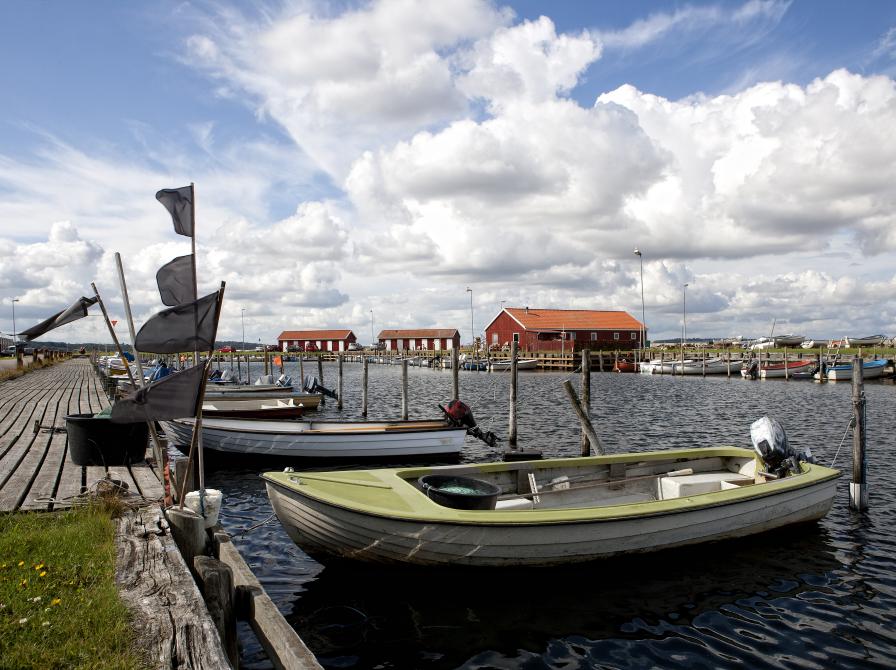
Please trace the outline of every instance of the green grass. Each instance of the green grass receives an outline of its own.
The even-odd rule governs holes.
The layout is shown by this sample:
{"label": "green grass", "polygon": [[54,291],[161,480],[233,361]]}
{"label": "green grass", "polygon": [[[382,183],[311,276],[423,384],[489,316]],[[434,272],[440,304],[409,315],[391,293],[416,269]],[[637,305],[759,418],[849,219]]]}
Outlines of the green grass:
{"label": "green grass", "polygon": [[115,549],[113,521],[108,510],[98,505],[60,513],[16,513],[0,515],[0,668],[108,668],[135,669],[143,667],[131,643],[132,637],[127,610],[119,599],[114,580]]}

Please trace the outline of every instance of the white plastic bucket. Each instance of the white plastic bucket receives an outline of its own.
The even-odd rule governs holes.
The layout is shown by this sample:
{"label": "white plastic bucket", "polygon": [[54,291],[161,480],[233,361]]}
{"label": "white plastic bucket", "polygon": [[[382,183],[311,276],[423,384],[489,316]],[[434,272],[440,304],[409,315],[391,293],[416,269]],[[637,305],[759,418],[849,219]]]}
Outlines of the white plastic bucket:
{"label": "white plastic bucket", "polygon": [[[214,489],[206,489],[204,499],[205,523],[205,528],[209,528],[217,524],[218,519],[223,499],[223,495],[221,491]],[[184,505],[192,511],[202,516],[202,510],[200,504],[200,493],[196,491],[186,493],[184,500]]]}

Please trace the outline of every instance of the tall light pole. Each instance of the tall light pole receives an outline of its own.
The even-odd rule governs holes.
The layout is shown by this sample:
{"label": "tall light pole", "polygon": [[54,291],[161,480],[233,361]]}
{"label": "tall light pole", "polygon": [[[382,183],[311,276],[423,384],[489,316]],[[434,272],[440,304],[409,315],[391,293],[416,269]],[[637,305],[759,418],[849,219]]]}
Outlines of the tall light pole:
{"label": "tall light pole", "polygon": [[682,342],[682,350],[683,350],[686,337],[686,288],[690,285],[687,283],[683,283],[683,319]]}
{"label": "tall light pole", "polygon": [[244,317],[245,308],[241,308],[241,312],[242,334],[242,344],[241,348],[244,352],[246,348],[245,338],[245,334]]}
{"label": "tall light pole", "polygon": [[475,357],[475,338],[473,310],[473,291],[470,287],[466,287],[466,291],[470,293],[470,300],[471,322],[471,345],[473,354]]}
{"label": "tall light pole", "polygon": [[15,319],[15,303],[19,302],[19,298],[11,298],[12,308],[13,334],[13,346],[17,355],[18,352],[17,339],[17,335]]}
{"label": "tall light pole", "polygon": [[371,338],[371,345],[376,345],[377,343],[375,339],[374,332],[374,320],[373,311],[374,310],[370,309],[370,316]]}
{"label": "tall light pole", "polygon": [[642,310],[642,320],[641,339],[640,346],[642,349],[646,347],[646,327],[645,308],[644,293],[643,270],[643,263],[642,252],[637,248],[634,249],[634,254],[639,257],[640,267],[641,294]]}

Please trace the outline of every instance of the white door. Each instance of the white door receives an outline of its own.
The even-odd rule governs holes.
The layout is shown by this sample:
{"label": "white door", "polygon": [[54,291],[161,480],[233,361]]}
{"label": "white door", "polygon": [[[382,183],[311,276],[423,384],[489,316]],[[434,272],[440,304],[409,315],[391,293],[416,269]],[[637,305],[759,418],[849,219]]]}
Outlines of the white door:
{"label": "white door", "polygon": [[345,341],[340,340],[339,343],[339,351],[342,352],[345,350]]}
{"label": "white door", "polygon": [[446,341],[446,349],[448,350],[452,350],[453,348],[453,338],[446,338],[445,343]]}
{"label": "white door", "polygon": [[397,350],[402,350],[404,345],[404,340],[402,339],[398,339],[397,342]]}
{"label": "white door", "polygon": [[333,351],[333,341],[327,341],[327,350],[331,352]]}
{"label": "white door", "polygon": [[428,338],[423,338],[421,341],[421,345],[422,349],[426,350],[430,349],[429,348],[428,344],[429,342]]}
{"label": "white door", "polygon": [[385,349],[388,351],[390,351],[392,347],[391,346],[392,340],[387,339],[386,341],[385,339]]}

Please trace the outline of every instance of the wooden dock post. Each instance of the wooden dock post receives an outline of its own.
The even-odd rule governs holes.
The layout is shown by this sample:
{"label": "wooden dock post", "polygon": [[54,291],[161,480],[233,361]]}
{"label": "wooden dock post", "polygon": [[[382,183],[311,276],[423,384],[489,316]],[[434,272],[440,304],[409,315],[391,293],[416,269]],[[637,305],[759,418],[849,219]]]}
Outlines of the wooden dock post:
{"label": "wooden dock post", "polygon": [[[590,407],[591,363],[590,350],[584,348],[581,353],[582,357],[581,364],[581,401],[583,410],[590,421]],[[589,443],[589,438],[583,428],[581,438],[581,453],[584,457],[590,454]]]}
{"label": "wooden dock post", "polygon": [[247,379],[247,383],[251,385],[251,381],[250,362],[251,362],[249,354],[246,354]]}
{"label": "wooden dock post", "polygon": [[299,386],[301,390],[304,386],[304,352],[299,352],[299,377],[300,375]]}
{"label": "wooden dock post", "polygon": [[337,382],[337,409],[342,410],[343,408],[343,355],[340,351],[338,355]]}
{"label": "wooden dock post", "polygon": [[596,434],[589,418],[584,412],[578,397],[569,380],[563,381],[563,386],[578,417],[581,423],[583,430],[588,437],[591,447],[597,455],[604,455],[605,451]]}
{"label": "wooden dock post", "polygon": [[818,360],[818,381],[824,381],[825,377],[823,356],[820,348],[819,347]]}
{"label": "wooden dock post", "polygon": [[729,349],[726,353],[726,366],[727,378],[731,378],[731,354]]}
{"label": "wooden dock post", "polygon": [[201,555],[194,558],[193,568],[210,616],[214,623],[231,665],[235,668],[239,667],[239,654],[237,634],[236,614],[234,606],[234,596],[233,573],[228,565],[212,557]]}
{"label": "wooden dock post", "polygon": [[865,418],[866,401],[864,393],[863,374],[863,359],[857,355],[853,359],[852,390],[852,398],[854,414],[853,445],[853,457],[852,480],[850,484],[850,507],[858,511],[863,511],[867,509],[869,500],[866,477],[865,450],[866,449]]}
{"label": "wooden dock post", "polygon": [[665,352],[665,350],[661,350],[660,355],[660,364],[659,371],[661,375],[664,374]]}
{"label": "wooden dock post", "polygon": [[517,443],[517,419],[516,406],[517,402],[518,366],[518,342],[514,341],[511,344],[511,369],[509,407],[508,445],[515,450]]}
{"label": "wooden dock post", "polygon": [[401,416],[402,420],[408,420],[409,415],[408,410],[408,361],[405,357],[401,362],[402,371],[401,374]]}
{"label": "wooden dock post", "polygon": [[702,359],[701,357],[702,365],[702,376],[705,377],[706,375],[706,351],[704,348],[702,351]]}
{"label": "wooden dock post", "polygon": [[369,357],[364,354],[362,361],[362,411],[361,413],[363,417],[367,417],[368,411],[368,384],[369,362]]}
{"label": "wooden dock post", "polygon": [[784,362],[785,380],[789,380],[788,354],[788,350],[787,347],[784,347]]}
{"label": "wooden dock post", "polygon": [[457,348],[452,348],[451,353],[452,384],[452,388],[453,400],[459,400],[459,357]]}

